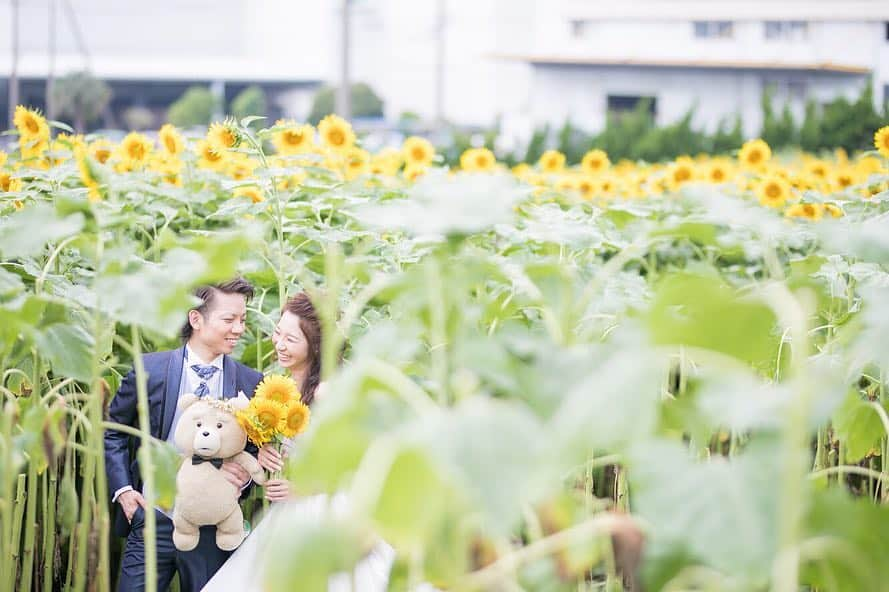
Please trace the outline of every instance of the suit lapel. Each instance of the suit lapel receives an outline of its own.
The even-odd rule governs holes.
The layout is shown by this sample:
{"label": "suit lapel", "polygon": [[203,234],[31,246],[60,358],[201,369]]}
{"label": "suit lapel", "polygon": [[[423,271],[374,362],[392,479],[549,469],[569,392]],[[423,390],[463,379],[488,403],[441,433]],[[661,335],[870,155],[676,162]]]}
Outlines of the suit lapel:
{"label": "suit lapel", "polygon": [[179,391],[181,384],[183,365],[185,351],[184,347],[172,351],[169,359],[165,383],[163,413],[163,422],[160,439],[165,441],[168,437],[178,403]]}
{"label": "suit lapel", "polygon": [[223,383],[222,398],[230,398],[237,395],[236,387],[237,381],[237,367],[234,361],[228,356],[223,356]]}

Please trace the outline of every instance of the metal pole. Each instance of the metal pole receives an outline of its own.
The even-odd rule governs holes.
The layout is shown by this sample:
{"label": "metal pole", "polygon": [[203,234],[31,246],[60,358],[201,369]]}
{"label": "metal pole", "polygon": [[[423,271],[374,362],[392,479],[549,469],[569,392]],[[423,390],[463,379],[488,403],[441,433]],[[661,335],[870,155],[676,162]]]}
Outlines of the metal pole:
{"label": "metal pole", "polygon": [[437,0],[437,6],[436,29],[436,70],[435,85],[434,108],[435,121],[436,125],[441,126],[444,122],[445,117],[444,112],[445,58],[445,54],[446,0]]}
{"label": "metal pole", "polygon": [[8,128],[12,129],[15,109],[19,101],[18,61],[19,59],[19,5],[18,0],[11,0],[11,31],[12,63],[9,81],[8,98]]}
{"label": "metal pole", "polygon": [[48,42],[49,46],[48,57],[48,69],[45,92],[46,110],[46,115],[48,119],[53,120],[56,118],[56,107],[53,93],[55,70],[56,46],[56,23],[57,5],[56,0],[49,0],[49,37]]}
{"label": "metal pole", "polygon": [[351,103],[351,87],[349,63],[350,47],[350,0],[342,0],[340,20],[341,28],[341,50],[340,55],[341,59],[340,80],[340,84],[336,94],[336,110],[337,114],[346,119],[351,119],[352,114]]}

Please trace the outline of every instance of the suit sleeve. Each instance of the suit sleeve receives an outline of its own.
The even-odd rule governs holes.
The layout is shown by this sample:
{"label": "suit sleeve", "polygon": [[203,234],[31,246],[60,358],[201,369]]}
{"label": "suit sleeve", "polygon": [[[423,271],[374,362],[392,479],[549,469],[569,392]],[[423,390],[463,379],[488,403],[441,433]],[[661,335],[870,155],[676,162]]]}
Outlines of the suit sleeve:
{"label": "suit sleeve", "polygon": [[[109,491],[115,492],[124,487],[133,485],[130,464],[129,442],[131,437],[127,434],[113,429],[107,429],[104,435],[105,460]],[[108,420],[115,423],[136,427],[137,421],[137,400],[134,371],[130,370],[122,382],[109,407]]]}

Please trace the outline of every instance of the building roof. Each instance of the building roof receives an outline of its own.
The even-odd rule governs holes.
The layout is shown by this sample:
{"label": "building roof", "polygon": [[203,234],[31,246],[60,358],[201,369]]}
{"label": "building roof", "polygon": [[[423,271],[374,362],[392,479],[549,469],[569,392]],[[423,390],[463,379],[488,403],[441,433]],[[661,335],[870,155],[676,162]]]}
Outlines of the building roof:
{"label": "building roof", "polygon": [[863,75],[871,73],[871,69],[866,67],[828,62],[812,63],[788,62],[771,62],[732,60],[692,60],[670,59],[628,58],[605,58],[570,56],[522,55],[510,55],[503,54],[495,56],[501,59],[526,62],[534,66],[563,66],[567,65],[616,67],[620,66],[666,68],[717,69],[742,70],[765,70],[819,72],[855,75]]}
{"label": "building roof", "polygon": [[732,20],[736,21],[753,20],[868,21],[889,21],[889,3],[884,0],[634,0],[630,2],[615,2],[611,0],[566,0],[562,13],[569,19],[612,20]]}

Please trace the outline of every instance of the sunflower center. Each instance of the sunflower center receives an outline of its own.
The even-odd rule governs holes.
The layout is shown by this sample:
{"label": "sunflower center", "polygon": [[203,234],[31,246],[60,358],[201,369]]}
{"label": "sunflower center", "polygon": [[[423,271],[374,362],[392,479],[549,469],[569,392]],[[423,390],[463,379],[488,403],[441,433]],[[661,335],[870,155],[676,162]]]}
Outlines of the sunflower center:
{"label": "sunflower center", "polygon": [[98,162],[105,164],[110,157],[110,150],[106,149],[100,149],[95,151],[95,157]]}
{"label": "sunflower center", "polygon": [[426,153],[424,149],[421,146],[417,146],[412,149],[411,154],[412,158],[417,161],[421,161],[425,159]]}
{"label": "sunflower center", "polygon": [[32,134],[38,133],[39,129],[39,125],[33,117],[29,117],[25,119],[24,125],[28,132]]}
{"label": "sunflower center", "polygon": [[766,186],[765,192],[767,196],[771,199],[776,199],[780,197],[782,193],[781,189],[776,183],[771,183]]}
{"label": "sunflower center", "polygon": [[342,130],[336,129],[332,129],[328,134],[328,139],[331,144],[337,146],[343,145],[345,142],[345,136]]}
{"label": "sunflower center", "polygon": [[165,135],[164,140],[165,146],[170,153],[175,153],[177,150],[176,142],[175,138],[170,135]]}
{"label": "sunflower center", "polygon": [[758,150],[754,150],[749,153],[748,162],[753,163],[751,164],[756,164],[762,161],[763,157],[762,153]]}
{"label": "sunflower center", "polygon": [[298,146],[302,144],[303,140],[303,134],[298,132],[288,131],[284,135],[284,139],[287,144],[294,146]]}

